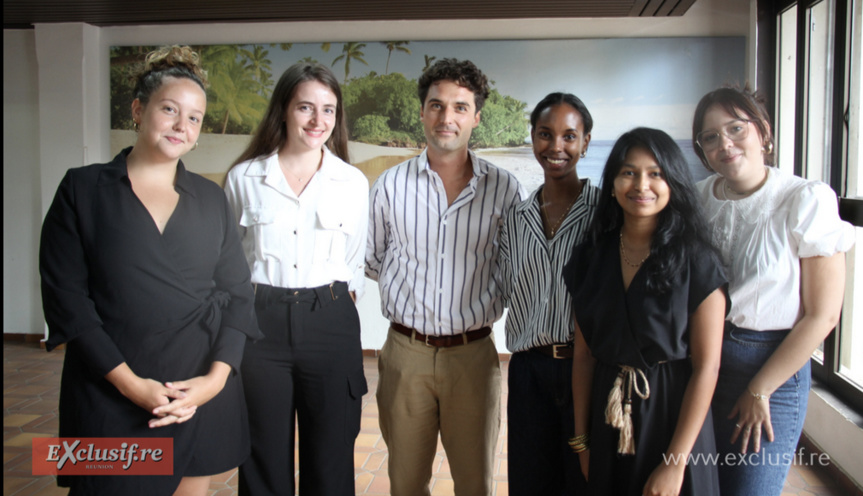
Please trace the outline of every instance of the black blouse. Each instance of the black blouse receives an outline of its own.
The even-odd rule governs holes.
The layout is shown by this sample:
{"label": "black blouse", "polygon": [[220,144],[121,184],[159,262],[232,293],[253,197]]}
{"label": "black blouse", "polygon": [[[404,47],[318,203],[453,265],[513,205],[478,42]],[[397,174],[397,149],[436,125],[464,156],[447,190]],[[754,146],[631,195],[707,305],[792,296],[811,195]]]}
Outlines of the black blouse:
{"label": "black blouse", "polygon": [[[161,234],[149,213],[132,189],[126,168],[127,147],[108,164],[97,164],[69,170],[61,183],[43,224],[40,254],[43,306],[49,329],[48,350],[76,338],[94,372],[103,375],[124,361],[138,374],[150,372],[149,377],[170,376],[167,380],[186,379],[156,365],[169,365],[158,356],[168,352],[170,360],[188,360],[192,357],[180,348],[181,342],[210,344],[209,362],[220,360],[238,369],[246,336],[260,338],[254,311],[254,296],[235,221],[223,191],[215,183],[185,170],[181,161],[177,166],[176,189],[180,195],[179,203]],[[187,340],[177,334],[195,335]]]}

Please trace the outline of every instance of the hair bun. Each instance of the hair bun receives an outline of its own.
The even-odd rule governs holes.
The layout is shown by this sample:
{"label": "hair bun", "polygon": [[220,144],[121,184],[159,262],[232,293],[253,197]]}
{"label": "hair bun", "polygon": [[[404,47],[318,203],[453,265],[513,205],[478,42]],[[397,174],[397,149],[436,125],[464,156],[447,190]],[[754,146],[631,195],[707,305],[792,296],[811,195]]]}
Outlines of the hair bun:
{"label": "hair bun", "polygon": [[159,71],[174,67],[180,67],[188,69],[191,72],[203,83],[204,87],[208,86],[207,73],[203,68],[200,61],[200,56],[189,46],[172,45],[161,47],[147,54],[145,58],[143,72],[145,74],[154,71]]}

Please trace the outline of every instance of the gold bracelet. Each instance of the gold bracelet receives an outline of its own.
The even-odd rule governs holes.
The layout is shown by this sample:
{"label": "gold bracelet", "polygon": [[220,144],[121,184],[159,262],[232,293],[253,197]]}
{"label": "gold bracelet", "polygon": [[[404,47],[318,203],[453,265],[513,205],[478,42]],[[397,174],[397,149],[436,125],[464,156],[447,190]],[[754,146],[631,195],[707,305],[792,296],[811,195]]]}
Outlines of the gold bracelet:
{"label": "gold bracelet", "polygon": [[758,394],[754,392],[748,387],[747,386],[747,391],[757,400],[765,400],[769,399],[770,395],[764,394]]}
{"label": "gold bracelet", "polygon": [[589,434],[585,433],[585,434],[578,435],[571,438],[570,438],[568,442],[571,446],[575,444],[579,444],[584,443],[589,441]]}
{"label": "gold bracelet", "polygon": [[585,433],[571,438],[568,441],[569,446],[570,446],[574,453],[579,453],[585,451],[589,448],[589,434]]}
{"label": "gold bracelet", "polygon": [[585,443],[581,444],[571,446],[572,451],[575,453],[579,453],[585,451],[589,449],[589,445]]}

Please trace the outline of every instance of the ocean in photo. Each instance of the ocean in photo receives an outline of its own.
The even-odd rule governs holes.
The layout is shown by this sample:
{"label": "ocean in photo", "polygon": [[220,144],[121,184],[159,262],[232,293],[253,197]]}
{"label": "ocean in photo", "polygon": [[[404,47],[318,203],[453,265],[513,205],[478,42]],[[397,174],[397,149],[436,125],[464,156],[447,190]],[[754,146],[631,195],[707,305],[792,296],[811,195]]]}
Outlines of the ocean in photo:
{"label": "ocean in photo", "polygon": [[[486,149],[476,150],[477,155],[495,165],[513,173],[529,194],[543,184],[543,173],[533,154],[532,148],[528,146],[514,148]],[[577,167],[579,177],[590,179],[593,185],[598,186],[605,163],[615,142],[611,140],[596,140],[591,142],[586,156],[579,160]],[[684,154],[695,182],[705,178],[710,174],[704,167],[693,150],[690,140],[676,140]]]}

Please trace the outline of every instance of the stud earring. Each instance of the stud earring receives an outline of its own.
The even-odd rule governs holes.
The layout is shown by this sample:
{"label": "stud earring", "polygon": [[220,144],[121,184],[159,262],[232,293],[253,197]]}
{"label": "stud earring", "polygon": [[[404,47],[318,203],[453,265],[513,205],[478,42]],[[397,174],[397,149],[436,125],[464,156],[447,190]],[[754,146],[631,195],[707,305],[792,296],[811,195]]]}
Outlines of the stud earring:
{"label": "stud earring", "polygon": [[586,152],[582,151],[584,152],[581,152],[580,156],[581,158],[585,158]]}
{"label": "stud earring", "polygon": [[198,147],[198,142],[196,142],[193,147],[192,149],[193,151],[197,149]]}

